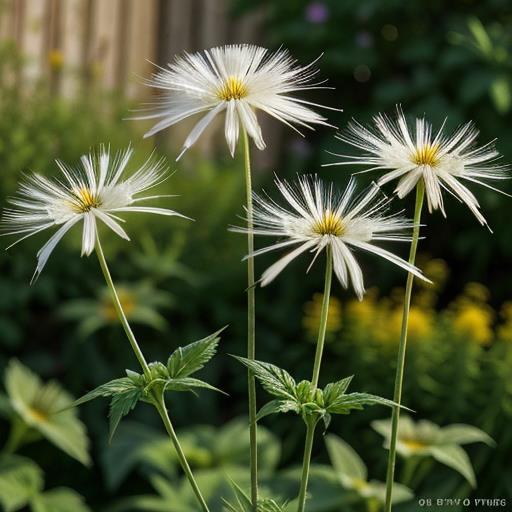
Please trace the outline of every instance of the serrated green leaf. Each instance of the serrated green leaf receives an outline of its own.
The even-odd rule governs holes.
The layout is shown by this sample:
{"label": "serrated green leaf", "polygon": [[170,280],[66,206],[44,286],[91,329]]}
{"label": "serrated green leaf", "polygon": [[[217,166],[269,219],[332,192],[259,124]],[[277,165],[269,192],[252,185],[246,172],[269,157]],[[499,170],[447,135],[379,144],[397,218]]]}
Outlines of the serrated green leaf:
{"label": "serrated green leaf", "polygon": [[337,398],[345,393],[349,386],[354,376],[350,376],[336,382],[327,384],[323,391],[324,399],[326,407]]}
{"label": "serrated green leaf", "polygon": [[242,488],[232,481],[231,486],[235,496],[238,506],[238,507],[231,504],[226,500],[223,499],[224,504],[230,512],[252,512],[252,504],[250,499],[247,493],[241,489]]}
{"label": "serrated green leaf", "polygon": [[124,392],[113,395],[110,403],[109,412],[109,442],[111,441],[121,419],[131,411],[142,397],[144,393],[143,388],[137,386]]}
{"label": "serrated green leaf", "polygon": [[272,395],[289,400],[295,401],[296,386],[296,382],[290,374],[284,370],[272,364],[254,360],[250,360],[246,358],[238,356],[233,356],[252,371],[265,390]]}
{"label": "serrated green leaf", "polygon": [[277,399],[269,402],[262,407],[259,411],[256,418],[258,421],[266,416],[271,414],[282,413],[294,412],[299,415],[300,411],[300,407],[296,401],[288,400],[283,400]]}
{"label": "serrated green leaf", "polygon": [[476,486],[476,479],[470,459],[464,449],[457,445],[452,445],[434,446],[430,447],[429,451],[433,457],[435,459],[439,462],[450,467],[460,473],[470,484],[474,489]]}
{"label": "serrated green leaf", "polygon": [[32,498],[35,495],[41,491],[43,487],[43,471],[32,461],[28,458],[16,455],[2,455],[0,458],[0,502],[5,512],[9,512],[18,510],[26,505]]}
{"label": "serrated green leaf", "polygon": [[351,446],[339,437],[332,434],[326,436],[325,442],[331,463],[338,475],[345,475],[351,478],[366,481],[368,477],[367,469],[363,461]]}
{"label": "serrated green leaf", "polygon": [[312,385],[310,381],[304,380],[296,384],[295,391],[295,395],[300,403],[308,402],[312,400]]}
{"label": "serrated green leaf", "polygon": [[168,379],[164,386],[164,391],[192,391],[193,393],[193,388],[202,388],[210,390],[219,392],[226,395],[228,394],[217,388],[202,380],[190,377],[184,377],[182,378]]}
{"label": "serrated green leaf", "polygon": [[[362,410],[366,405],[384,405],[389,407],[393,407],[397,405],[395,402],[378,396],[366,393],[351,393],[349,394],[340,396],[336,399],[327,407],[327,411],[336,414],[349,414],[352,409]],[[402,408],[407,409],[406,407],[401,406]]]}
{"label": "serrated green leaf", "polygon": [[218,335],[226,328],[221,329],[205,338],[175,350],[168,359],[167,366],[170,378],[186,377],[201,369],[215,354],[220,339]]}
{"label": "serrated green leaf", "polygon": [[90,512],[89,508],[86,504],[83,497],[72,489],[66,488],[56,488],[39,495],[32,500],[31,504],[32,512]]}
{"label": "serrated green leaf", "polygon": [[115,379],[99,386],[85,395],[73,402],[69,407],[75,407],[94,399],[101,397],[109,397],[121,393],[125,393],[137,389],[141,389],[139,385],[138,387],[130,377],[124,377],[122,378]]}

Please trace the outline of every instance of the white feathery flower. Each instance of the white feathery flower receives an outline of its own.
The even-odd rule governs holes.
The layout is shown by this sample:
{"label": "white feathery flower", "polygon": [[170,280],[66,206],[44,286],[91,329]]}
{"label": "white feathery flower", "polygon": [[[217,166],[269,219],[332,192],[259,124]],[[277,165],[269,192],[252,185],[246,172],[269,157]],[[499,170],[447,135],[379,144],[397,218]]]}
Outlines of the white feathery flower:
{"label": "white feathery flower", "polygon": [[167,170],[162,160],[155,161],[151,156],[133,175],[123,179],[124,172],[133,151],[131,147],[117,153],[111,157],[109,149],[102,147],[98,155],[90,154],[81,157],[81,168],[73,169],[61,161],[55,161],[63,176],[55,179],[49,179],[37,173],[27,175],[20,185],[17,195],[8,200],[12,207],[4,209],[1,226],[4,235],[22,235],[13,245],[37,233],[53,227],[59,227],[37,254],[38,261],[33,280],[40,274],[53,250],[65,234],[77,223],[83,221],[82,255],[90,255],[95,247],[97,232],[97,221],[100,220],[120,237],[129,240],[128,235],[119,223],[123,221],[117,214],[125,212],[143,212],[171,216],[176,215],[184,217],[173,210],[139,205],[141,201],[165,196],[155,196],[135,197],[139,194],[159,184],[166,179]]}
{"label": "white feathery flower", "polygon": [[[323,249],[330,246],[333,260],[334,271],[341,284],[347,289],[350,282],[360,300],[365,292],[362,271],[351,249],[359,249],[379,255],[419,277],[425,279],[419,270],[394,254],[374,244],[378,241],[410,241],[411,237],[404,232],[414,227],[412,222],[396,214],[385,215],[389,201],[375,184],[365,193],[355,197],[355,179],[351,180],[343,194],[336,193],[332,185],[326,185],[315,176],[311,177],[300,177],[296,185],[276,179],[277,188],[288,204],[289,209],[282,207],[272,200],[254,194],[253,234],[279,237],[283,239],[270,246],[254,251],[253,256],[282,248],[298,246],[268,268],[263,274],[261,282],[262,286],[268,285],[293,260],[306,251],[314,253],[312,264]],[[247,232],[248,228],[234,228],[234,231]]]}
{"label": "white feathery flower", "polygon": [[225,136],[231,155],[235,152],[241,126],[254,141],[258,149],[265,149],[265,144],[255,111],[261,110],[293,128],[297,125],[311,129],[313,124],[327,124],[325,119],[307,106],[321,106],[289,95],[297,91],[320,88],[320,83],[311,83],[317,72],[312,63],[303,67],[296,65],[296,61],[284,49],[271,53],[267,49],[253,45],[242,44],[218,47],[192,54],[186,53],[165,68],[161,68],[145,83],[149,86],[161,90],[163,95],[148,107],[148,114],[138,116],[133,119],[162,119],[144,135],[148,137],[195,114],[206,113],[197,123],[186,139],[178,159],[194,144],[206,128],[218,114],[225,110]]}
{"label": "white feathery flower", "polygon": [[475,142],[479,132],[471,122],[461,126],[450,136],[443,134],[445,121],[435,135],[431,125],[423,118],[417,118],[414,129],[410,128],[401,109],[398,106],[396,121],[380,113],[374,117],[374,129],[367,128],[355,121],[349,124],[346,133],[339,134],[338,139],[363,151],[361,156],[335,154],[344,158],[344,161],[326,165],[363,165],[372,167],[362,172],[377,170],[388,171],[377,181],[381,185],[396,179],[398,180],[395,192],[401,199],[414,189],[420,179],[424,182],[429,212],[439,209],[446,217],[442,193],[443,189],[468,206],[481,224],[485,225],[486,221],[480,211],[478,201],[472,192],[460,180],[479,184],[498,192],[503,193],[483,180],[501,180],[509,178],[509,166],[496,164],[500,156],[492,142],[480,147],[476,146]]}

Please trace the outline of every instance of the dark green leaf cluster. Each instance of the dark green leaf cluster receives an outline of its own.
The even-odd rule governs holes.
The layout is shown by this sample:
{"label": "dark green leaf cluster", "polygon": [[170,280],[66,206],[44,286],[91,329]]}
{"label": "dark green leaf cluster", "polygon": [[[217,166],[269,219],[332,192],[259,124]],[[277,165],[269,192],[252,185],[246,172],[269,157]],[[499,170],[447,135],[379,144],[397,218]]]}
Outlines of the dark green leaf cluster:
{"label": "dark green leaf cluster", "polygon": [[169,357],[166,365],[160,362],[149,363],[149,372],[142,374],[126,369],[127,376],[113,380],[99,386],[74,402],[71,406],[77,406],[99,397],[107,397],[111,399],[109,412],[110,434],[111,439],[121,419],[131,411],[139,401],[143,401],[154,404],[160,403],[165,391],[188,391],[195,392],[195,388],[204,388],[216,391],[221,391],[206,382],[190,376],[202,368],[214,356],[220,339],[219,335],[222,329],[205,338],[182,347],[178,347]]}
{"label": "dark green leaf cluster", "polygon": [[323,419],[327,429],[332,414],[348,414],[353,410],[362,410],[364,406],[380,404],[391,407],[397,405],[395,402],[378,396],[366,393],[346,393],[353,376],[347,377],[336,382],[328,384],[322,389],[313,386],[310,381],[304,380],[297,383],[293,377],[286,371],[272,364],[259,361],[250,360],[242,357],[235,356],[239,361],[250,369],[266,391],[277,398],[265,404],[260,410],[256,418],[260,419],[270,414],[294,412],[302,417],[306,422]]}

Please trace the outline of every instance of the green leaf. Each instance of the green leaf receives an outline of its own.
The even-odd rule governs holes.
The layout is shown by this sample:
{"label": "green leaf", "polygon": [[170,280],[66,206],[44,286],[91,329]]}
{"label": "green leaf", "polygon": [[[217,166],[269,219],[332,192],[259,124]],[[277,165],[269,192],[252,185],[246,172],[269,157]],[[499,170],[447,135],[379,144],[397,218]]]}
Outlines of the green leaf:
{"label": "green leaf", "polygon": [[439,444],[466,444],[478,442],[482,442],[492,447],[496,445],[495,441],[486,433],[480,429],[471,425],[461,424],[453,424],[440,429]]}
{"label": "green leaf", "polygon": [[205,338],[190,344],[184,347],[180,347],[173,352],[166,363],[170,378],[186,377],[199,370],[214,356],[220,339],[218,335],[226,328],[223,328]]}
{"label": "green leaf", "polygon": [[475,17],[471,17],[468,22],[468,27],[474,38],[476,42],[477,46],[482,53],[488,57],[492,55],[493,45],[491,40],[485,28],[479,19]]}
{"label": "green leaf", "polygon": [[165,382],[164,391],[192,391],[193,393],[193,388],[202,388],[210,390],[219,392],[226,395],[228,394],[217,388],[202,380],[190,377],[184,377],[182,378],[170,379]]}
{"label": "green leaf", "polygon": [[109,411],[109,442],[111,441],[121,419],[131,411],[142,397],[144,393],[143,388],[135,385],[132,388],[124,392],[118,393],[112,396]]}
{"label": "green leaf", "polygon": [[69,407],[75,407],[92,400],[101,397],[109,397],[118,394],[126,393],[136,389],[142,389],[129,377],[124,377],[122,378],[115,379],[99,386],[85,395],[73,402]]}
{"label": "green leaf", "polygon": [[366,481],[368,477],[367,469],[363,461],[351,446],[337,436],[332,434],[327,435],[325,440],[327,449],[331,463],[338,474],[361,480]]}
{"label": "green leaf", "polygon": [[493,101],[497,110],[502,114],[507,113],[510,109],[512,101],[512,96],[511,91],[510,84],[509,80],[505,77],[497,77],[493,82],[490,89],[490,94]]}
{"label": "green leaf", "polygon": [[76,410],[72,410],[73,404],[73,397],[68,393],[55,381],[43,383],[39,377],[28,368],[16,360],[11,360],[5,372],[5,382],[11,405],[23,422],[40,433],[56,446],[86,466],[91,462],[88,453],[89,442],[84,424],[78,419]]}
{"label": "green leaf", "polygon": [[453,444],[454,445],[432,446],[429,450],[432,456],[439,462],[446,465],[459,472],[470,484],[474,489],[476,486],[476,479],[471,462],[466,452],[460,446]]}
{"label": "green leaf", "polygon": [[70,488],[56,488],[39,495],[32,500],[31,504],[32,512],[90,512],[89,508],[86,504],[83,497]]}
{"label": "green leaf", "polygon": [[[326,408],[328,412],[336,414],[349,414],[352,409],[362,410],[366,405],[384,405],[390,407],[398,406],[395,402],[378,396],[366,393],[352,393],[340,396],[336,399]],[[407,409],[406,407],[401,406],[402,408]]]}
{"label": "green leaf", "polygon": [[324,399],[326,406],[345,393],[349,386],[354,376],[350,376],[348,377],[336,382],[327,384],[323,391]]}
{"label": "green leaf", "polygon": [[238,507],[234,506],[224,499],[223,500],[224,504],[230,512],[252,512],[252,505],[251,500],[247,493],[244,492],[236,483],[232,481],[231,486],[235,496],[238,506]]}
{"label": "green leaf", "polygon": [[265,390],[272,395],[281,398],[294,401],[296,397],[296,383],[292,376],[287,372],[272,364],[254,360],[250,360],[246,358],[238,356],[233,356],[252,371]]}
{"label": "green leaf", "polygon": [[0,502],[3,508],[4,512],[9,512],[18,510],[26,505],[32,498],[35,495],[41,491],[43,487],[43,472],[34,462],[27,458],[16,455],[2,455],[0,458]]}
{"label": "green leaf", "polygon": [[259,411],[256,418],[258,421],[264,417],[271,414],[282,413],[295,412],[296,414],[300,414],[300,405],[296,401],[288,400],[283,400],[277,399],[269,402],[262,407]]}

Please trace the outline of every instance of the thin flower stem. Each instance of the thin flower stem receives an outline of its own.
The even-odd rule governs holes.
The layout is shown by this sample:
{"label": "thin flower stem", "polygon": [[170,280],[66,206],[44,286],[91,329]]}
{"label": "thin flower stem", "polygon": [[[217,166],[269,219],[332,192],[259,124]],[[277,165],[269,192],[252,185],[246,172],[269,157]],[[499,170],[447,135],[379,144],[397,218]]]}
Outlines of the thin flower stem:
{"label": "thin flower stem", "polygon": [[[248,311],[247,334],[247,357],[250,361],[255,359],[255,283],[254,260],[252,255],[254,251],[253,218],[252,186],[250,153],[250,149],[248,136],[246,130],[242,131],[244,151],[247,225],[248,230],[247,237],[248,258],[247,259],[247,301]],[[256,387],[254,373],[249,368],[248,373],[248,390],[249,412],[250,434],[250,460],[251,482],[251,501],[254,512],[257,510],[258,492],[258,460],[257,456]]]}
{"label": "thin flower stem", "polygon": [[[399,405],[401,404],[407,338],[409,314],[414,276],[410,272],[407,277],[404,301],[402,321],[400,338],[393,400]],[[400,410],[400,406],[394,406],[392,414],[392,426],[386,480],[386,495],[385,512],[391,512],[392,504],[392,494],[395,468],[397,439]],[[415,205],[413,234],[409,256],[409,263],[413,265],[415,264],[420,228],[421,215],[424,197],[425,186],[423,180],[420,180],[416,188],[416,201]]]}
{"label": "thin flower stem", "polygon": [[298,499],[298,512],[304,512],[305,508],[306,496],[309,477],[311,455],[317,421],[309,419],[306,423],[307,427],[304,451],[301,482]]}
{"label": "thin flower stem", "polygon": [[[144,373],[147,377],[151,376],[149,367],[132,331],[124,312],[112,279],[102,248],[98,235],[96,238],[96,251],[101,268],[107,284],[110,289],[116,311],[127,336],[134,352],[142,368]],[[189,481],[196,496],[203,512],[209,512],[207,505],[200,491],[175,432],[167,411],[163,397],[153,394],[153,404],[157,410],[161,417],[167,432],[176,450],[180,464]]]}
{"label": "thin flower stem", "polygon": [[103,252],[99,237],[98,235],[96,238],[96,251],[101,268],[108,287],[111,293],[115,308],[120,321],[132,348],[146,376],[150,375],[149,367],[132,331],[122,307],[119,297],[116,290]]}
{"label": "thin flower stem", "polygon": [[[327,326],[330,294],[332,279],[333,264],[331,247],[328,245],[326,249],[326,265],[324,290],[317,343],[312,380],[312,390],[317,389]],[[304,451],[301,481],[298,499],[298,512],[303,512],[305,509],[306,496],[309,477],[310,463],[315,430],[318,418],[307,417],[306,422],[307,428]]]}
{"label": "thin flower stem", "polygon": [[155,397],[155,401],[156,407],[160,415],[178,456],[180,464],[190,484],[203,512],[209,512],[208,507],[203,497],[181,446],[167,411],[163,398],[159,397]]}
{"label": "thin flower stem", "polygon": [[321,363],[325,340],[327,325],[332,276],[333,267],[332,250],[329,244],[326,248],[326,265],[324,289],[318,336],[314,364],[312,379],[312,386],[315,390],[318,384]]}

